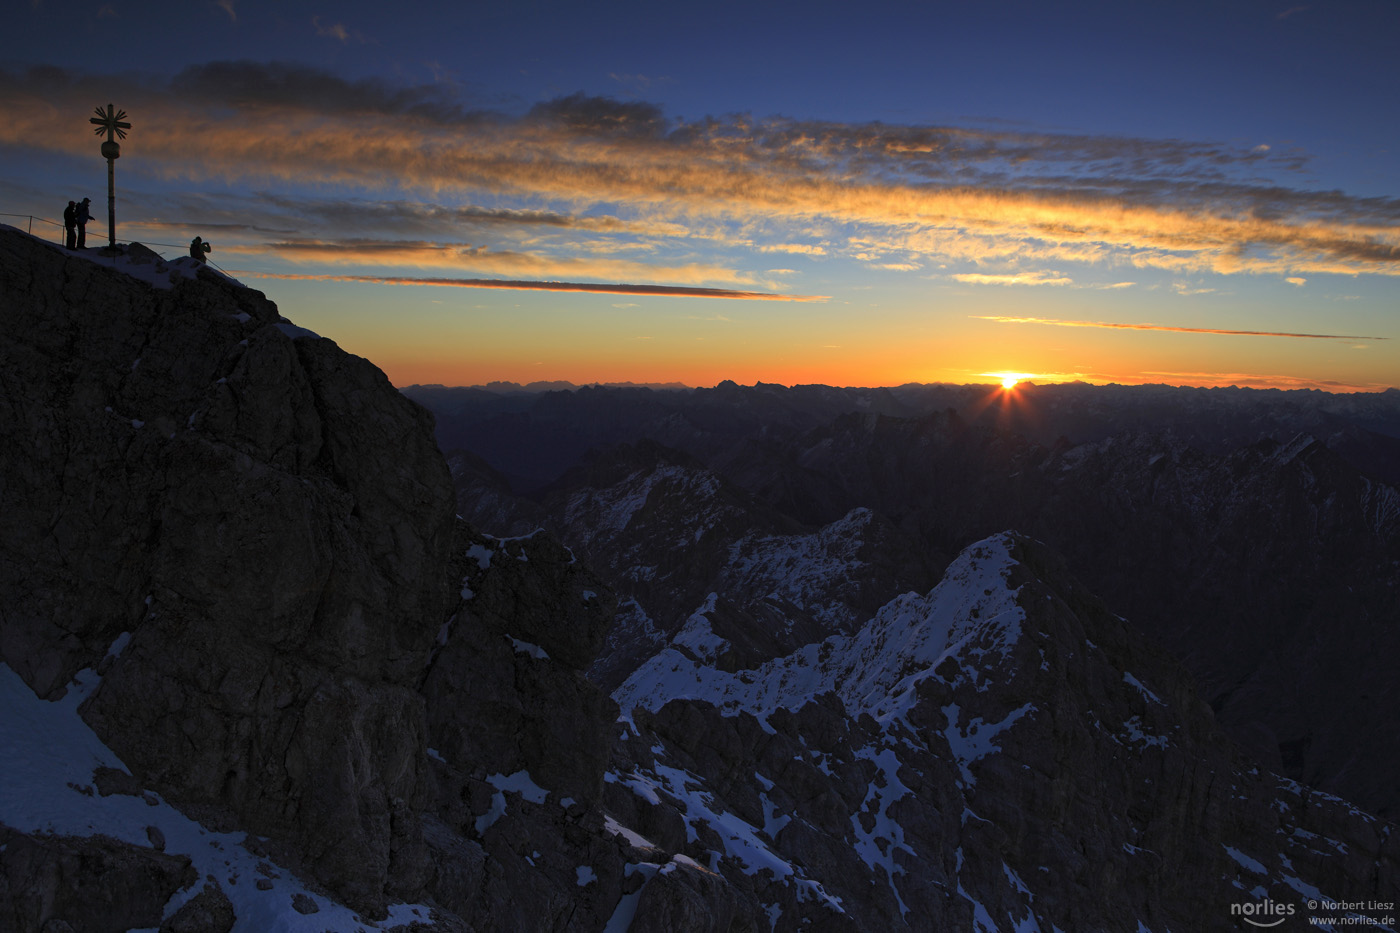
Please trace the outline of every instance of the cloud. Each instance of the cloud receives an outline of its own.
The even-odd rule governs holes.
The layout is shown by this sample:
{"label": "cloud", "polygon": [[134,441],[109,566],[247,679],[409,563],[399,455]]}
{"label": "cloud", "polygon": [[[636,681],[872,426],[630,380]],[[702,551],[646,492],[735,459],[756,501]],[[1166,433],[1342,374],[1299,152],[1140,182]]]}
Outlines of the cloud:
{"label": "cloud", "polygon": [[1294,286],[1301,287],[1305,285],[1307,281],[1306,278],[1294,276],[1285,277],[1285,282]]}
{"label": "cloud", "polygon": [[273,257],[295,263],[316,263],[340,265],[392,265],[459,270],[516,275],[635,279],[690,285],[719,282],[749,286],[759,283],[755,275],[707,263],[664,264],[639,262],[607,256],[554,255],[543,252],[497,249],[472,243],[360,238],[333,240],[307,238],[227,245],[220,252]]}
{"label": "cloud", "polygon": [[1377,336],[1339,335],[1272,331],[1236,330],[1208,328],[1197,328],[1141,323],[1125,323],[1063,320],[1039,318],[990,315],[974,315],[972,318],[1008,324],[1029,324],[1074,327],[1160,331],[1216,335],[1278,337],[1345,340],[1386,340],[1390,338]]}
{"label": "cloud", "polygon": [[659,107],[646,102],[620,102],[610,98],[592,97],[578,93],[535,105],[529,112],[528,118],[563,128],[570,133],[639,136],[657,136],[666,129],[666,121]]}
{"label": "cloud", "polygon": [[[145,170],[173,179],[253,182],[270,191],[313,179],[328,192],[392,192],[376,202],[386,224],[393,219],[395,198],[531,206],[512,215],[491,206],[460,222],[565,231],[590,224],[640,236],[690,236],[774,251],[812,238],[830,255],[902,264],[1014,262],[1012,279],[984,278],[986,284],[1047,283],[1070,276],[1030,270],[1069,263],[1195,274],[1400,274],[1400,200],[1289,186],[1305,160],[1295,151],[1197,141],[792,120],[741,115],[685,121],[670,119],[654,104],[574,94],[538,104],[515,116],[475,105],[455,84],[392,85],[378,80],[348,80],[301,65],[220,62],[188,68],[169,83],[121,76],[88,76],[49,67],[18,74],[0,71],[0,144],[87,154],[87,142],[68,131],[72,113],[86,111],[95,88],[103,99],[120,94],[136,124],[131,153]],[[398,220],[428,230],[450,216],[419,216],[402,206]]]}
{"label": "cloud", "polygon": [[668,297],[695,297],[724,299],[811,302],[828,300],[828,296],[780,294],[700,287],[635,284],[611,284],[485,279],[423,278],[400,276],[341,275],[318,275],[260,272],[241,270],[230,273],[244,277],[306,281],[352,282],[375,284],[575,292]]}
{"label": "cloud", "polygon": [[1319,379],[1301,376],[1251,373],[1183,372],[1147,371],[1139,374],[1145,377],[1170,380],[1171,384],[1216,387],[1234,386],[1256,388],[1301,389],[1316,389],[1328,392],[1379,392],[1389,388],[1391,384]]}
{"label": "cloud", "polygon": [[223,10],[228,15],[231,22],[237,22],[237,16],[235,6],[235,0],[215,0],[214,5]]}
{"label": "cloud", "polygon": [[322,24],[319,16],[313,16],[312,23],[318,36],[326,36],[334,38],[344,43],[349,41],[350,35],[349,31],[342,23]]}
{"label": "cloud", "polygon": [[1072,279],[1052,273],[1027,272],[1010,274],[990,274],[968,273],[955,274],[949,277],[957,281],[968,284],[1014,285],[1050,285],[1061,286],[1074,284]]}
{"label": "cloud", "polygon": [[757,250],[762,253],[779,252],[804,255],[826,256],[829,251],[823,246],[815,244],[787,243],[776,243],[774,244],[760,244],[756,245]]}

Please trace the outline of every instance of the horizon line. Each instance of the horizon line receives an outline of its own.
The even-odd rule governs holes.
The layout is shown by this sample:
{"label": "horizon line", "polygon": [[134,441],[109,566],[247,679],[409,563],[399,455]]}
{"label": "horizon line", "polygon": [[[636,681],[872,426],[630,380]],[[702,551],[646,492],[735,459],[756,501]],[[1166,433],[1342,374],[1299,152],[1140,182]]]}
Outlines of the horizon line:
{"label": "horizon line", "polygon": [[[954,388],[987,388],[1003,390],[1001,382],[957,382],[943,381],[921,382],[913,381],[892,385],[834,385],[823,383],[796,383],[788,384],[758,380],[749,386],[731,379],[723,379],[713,385],[690,385],[682,382],[592,381],[578,383],[563,379],[550,380],[534,380],[524,383],[507,380],[493,380],[483,383],[447,385],[443,383],[410,383],[396,387],[401,391],[414,388],[475,389],[491,392],[500,392],[490,386],[511,387],[526,392],[570,391],[585,388],[643,388],[655,391],[690,391],[714,389],[729,381],[741,388],[756,388],[760,386],[775,386],[786,389],[813,387],[855,390],[872,390],[938,386]],[[1400,386],[1391,385],[1375,388],[1337,385],[1333,388],[1321,388],[1316,381],[1300,385],[1240,384],[1241,379],[1224,385],[1154,382],[1095,382],[1085,379],[1037,381],[1029,377],[1018,382],[1015,389],[1076,385],[1098,388],[1160,388],[1192,390],[1234,389],[1243,391],[1316,392],[1332,395],[1382,395],[1388,392],[1400,392]]]}

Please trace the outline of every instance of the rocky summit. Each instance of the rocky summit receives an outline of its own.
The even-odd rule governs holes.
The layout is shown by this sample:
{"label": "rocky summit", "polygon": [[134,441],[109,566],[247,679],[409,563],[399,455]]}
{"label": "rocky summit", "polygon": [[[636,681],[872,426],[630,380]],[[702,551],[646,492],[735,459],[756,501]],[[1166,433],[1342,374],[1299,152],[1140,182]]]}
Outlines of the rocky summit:
{"label": "rocky summit", "polygon": [[[188,259],[168,263],[137,245],[73,254],[0,227],[0,761],[0,931],[439,931],[1202,930],[1366,917],[1394,930],[1400,846],[1393,824],[1261,765],[1224,732],[1194,679],[1173,657],[1089,592],[1055,550],[1015,531],[990,535],[952,555],[917,555],[917,539],[881,513],[857,506],[812,527],[794,523],[674,451],[638,444],[624,464],[596,462],[547,493],[539,513],[568,515],[560,534],[520,527],[496,537],[459,518],[454,484],[428,412],[396,391],[374,366],[286,319],[263,295]],[[499,490],[477,500],[514,509]]]}

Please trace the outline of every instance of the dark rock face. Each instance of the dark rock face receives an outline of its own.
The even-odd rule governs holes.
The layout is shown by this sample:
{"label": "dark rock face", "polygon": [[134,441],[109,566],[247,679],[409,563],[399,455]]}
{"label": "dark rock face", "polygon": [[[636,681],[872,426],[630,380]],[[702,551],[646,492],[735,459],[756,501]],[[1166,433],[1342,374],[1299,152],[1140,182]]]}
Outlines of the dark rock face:
{"label": "dark rock face", "polygon": [[370,363],[343,353],[328,340],[285,334],[275,308],[257,293],[202,278],[164,292],[89,262],[62,257],[20,236],[0,239],[0,285],[7,309],[0,425],[0,475],[15,518],[0,534],[0,599],[5,607],[0,654],[42,696],[53,694],[81,667],[97,666],[120,635],[129,632],[85,710],[86,719],[144,782],[186,806],[296,845],[310,870],[371,913],[382,910],[384,891],[422,885],[392,854],[415,845],[412,821],[394,821],[395,801],[422,802],[422,701],[415,691],[443,614],[452,517],[450,478],[431,438],[431,416],[399,395]]}
{"label": "dark rock face", "polygon": [[439,635],[440,646],[423,684],[430,743],[450,762],[468,763],[476,772],[508,774],[529,770],[534,781],[589,808],[600,798],[616,705],[582,675],[603,641],[615,604],[609,589],[566,548],[544,533],[520,539],[496,539],[474,532],[462,522],[454,551],[460,580],[457,608]]}
{"label": "dark rock face", "polygon": [[[1357,899],[1393,900],[1400,874],[1392,827],[1332,798],[1260,770],[1235,750],[1183,671],[1069,577],[1060,559],[1040,545],[1007,536],[980,543],[962,554],[933,594],[894,601],[854,637],[838,636],[750,672],[727,674],[668,651],[642,667],[617,694],[637,724],[610,771],[608,805],[637,831],[651,863],[706,866],[730,880],[741,916],[778,918],[777,928],[857,929],[1172,929],[1231,928],[1232,905],[1274,900],[1299,910],[1306,891],[1352,891]],[[657,909],[708,928],[685,891],[668,882]]]}
{"label": "dark rock face", "polygon": [[22,933],[41,933],[67,923],[68,929],[104,933],[125,933],[128,929],[159,926],[166,902],[180,889],[192,884],[198,876],[188,858],[160,853],[101,836],[79,837],[22,834],[0,824],[0,929]]}
{"label": "dark rock face", "polygon": [[483,487],[475,482],[483,474],[462,469],[454,473],[460,503],[473,502],[477,518],[509,527],[544,527],[555,533],[604,578],[619,598],[618,619],[588,676],[606,690],[616,688],[637,665],[669,642],[715,656],[718,663],[731,669],[754,666],[837,631],[851,631],[899,591],[927,587],[937,576],[908,537],[878,514],[859,508],[820,527],[805,526],[778,512],[686,454],[648,441],[597,452],[544,491],[539,504],[506,495],[498,480]]}
{"label": "dark rock face", "polygon": [[791,466],[763,481],[770,491],[804,485],[807,501],[822,503],[814,517],[839,513],[857,502],[868,504],[938,550],[950,551],[999,528],[1016,527],[1035,535],[1065,554],[1097,593],[1184,659],[1233,734],[1272,768],[1390,815],[1397,805],[1395,784],[1388,776],[1400,762],[1374,746],[1374,732],[1400,713],[1400,697],[1385,659],[1400,648],[1394,619],[1400,577],[1400,492],[1360,473],[1318,441],[1302,435],[1285,444],[1267,440],[1222,455],[1205,453],[1153,435],[1133,435],[1076,447],[1042,448],[1008,434],[984,432],[947,413],[915,420],[847,417],[790,449]]}
{"label": "dark rock face", "polygon": [[229,933],[236,921],[233,905],[217,883],[207,883],[201,892],[185,904],[160,926],[159,933]]}

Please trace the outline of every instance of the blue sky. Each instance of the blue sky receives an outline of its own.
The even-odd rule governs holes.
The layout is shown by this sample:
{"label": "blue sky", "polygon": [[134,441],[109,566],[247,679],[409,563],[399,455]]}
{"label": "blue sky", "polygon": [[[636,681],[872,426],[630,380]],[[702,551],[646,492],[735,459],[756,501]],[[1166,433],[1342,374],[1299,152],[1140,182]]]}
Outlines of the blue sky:
{"label": "blue sky", "polygon": [[107,99],[129,111],[134,128],[118,164],[119,238],[179,244],[199,232],[216,244],[212,258],[276,300],[287,315],[379,363],[396,383],[510,380],[881,383],[988,380],[993,372],[1022,372],[1039,379],[1298,386],[1371,391],[1400,383],[1400,335],[1393,326],[1400,292],[1400,134],[1391,100],[1400,72],[1400,2],[1178,4],[629,4],[392,5],[225,2],[60,4],[28,0],[0,41],[4,211],[55,217],[73,187],[102,202],[106,175],[85,117]]}

